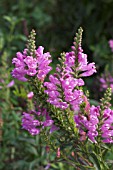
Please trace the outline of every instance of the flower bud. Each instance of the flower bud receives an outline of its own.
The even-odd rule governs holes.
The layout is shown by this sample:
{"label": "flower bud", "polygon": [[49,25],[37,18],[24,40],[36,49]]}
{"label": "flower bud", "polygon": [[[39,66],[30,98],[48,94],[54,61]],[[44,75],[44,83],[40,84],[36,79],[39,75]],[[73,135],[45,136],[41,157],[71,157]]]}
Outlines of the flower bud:
{"label": "flower bud", "polygon": [[45,149],[48,154],[50,151],[50,147],[48,146],[47,145]]}
{"label": "flower bud", "polygon": [[34,95],[34,93],[32,91],[27,94],[28,99],[32,99]]}
{"label": "flower bud", "polygon": [[60,158],[60,148],[58,148],[57,151],[57,158]]}

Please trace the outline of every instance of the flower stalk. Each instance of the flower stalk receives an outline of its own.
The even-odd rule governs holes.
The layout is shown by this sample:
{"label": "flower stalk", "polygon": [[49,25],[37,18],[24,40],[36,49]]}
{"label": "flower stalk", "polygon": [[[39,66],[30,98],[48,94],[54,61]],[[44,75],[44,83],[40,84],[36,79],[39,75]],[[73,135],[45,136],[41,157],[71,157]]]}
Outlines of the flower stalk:
{"label": "flower stalk", "polygon": [[82,40],[82,28],[79,28],[74,39],[72,50],[69,52],[62,53],[59,59],[59,63],[56,67],[56,71],[52,74],[48,75],[52,68],[50,64],[52,61],[51,56],[49,52],[44,53],[44,47],[40,46],[36,49],[35,40],[36,33],[33,29],[28,39],[27,49],[24,50],[23,53],[17,52],[17,57],[13,58],[12,63],[16,66],[12,72],[12,76],[17,79],[24,82],[28,82],[32,88],[32,93],[28,96],[30,100],[33,96],[34,110],[28,111],[28,113],[24,112],[22,120],[22,127],[26,130],[33,135],[41,135],[44,139],[50,149],[57,153],[57,158],[63,162],[64,161],[72,165],[76,168],[81,169],[98,169],[102,170],[108,167],[104,159],[104,153],[106,150],[102,144],[113,143],[113,112],[110,108],[111,89],[107,89],[107,90],[103,97],[99,106],[90,105],[89,100],[89,96],[88,92],[83,92],[83,87],[85,84],[83,77],[87,77],[93,75],[96,71],[95,63],[88,63],[87,59],[87,55],[83,53],[83,50],[81,46]]}

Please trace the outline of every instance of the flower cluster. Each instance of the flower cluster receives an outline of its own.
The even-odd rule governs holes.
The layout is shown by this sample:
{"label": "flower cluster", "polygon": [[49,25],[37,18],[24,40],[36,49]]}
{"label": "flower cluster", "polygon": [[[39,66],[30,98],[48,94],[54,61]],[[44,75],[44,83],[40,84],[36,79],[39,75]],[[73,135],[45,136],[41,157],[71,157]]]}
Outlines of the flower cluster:
{"label": "flower cluster", "polygon": [[48,65],[50,64],[52,60],[51,59],[50,60],[51,56],[49,52],[45,53],[43,53],[44,48],[41,46],[39,46],[37,50],[35,52],[35,58],[32,56],[28,56],[27,53],[28,49],[25,49],[23,53],[19,52],[18,51],[16,55],[17,57],[18,58],[13,58],[12,63],[15,64],[15,67],[13,71],[12,72],[12,76],[17,79],[21,81],[27,81],[27,76],[34,76],[36,75],[39,80],[43,81],[45,77],[52,68]]}
{"label": "flower cluster", "polygon": [[[80,78],[79,77],[89,76],[96,72],[95,65],[95,63],[92,63],[88,64],[87,59],[87,55],[83,53],[83,51],[80,46],[79,48],[78,51],[78,56],[75,55],[74,47],[72,47],[72,51],[70,52],[65,53],[64,58],[64,66],[63,68],[57,67],[56,69],[57,73],[53,75],[49,75],[51,76],[49,78],[50,82],[45,82],[44,85],[47,89],[46,91],[45,89],[45,93],[48,94],[49,98],[47,101],[59,108],[64,109],[66,109],[70,105],[72,109],[76,112],[79,110],[79,107],[83,100],[82,98],[83,94],[83,92],[77,87],[82,86],[84,85],[84,81]],[[75,64],[78,63],[77,65]],[[76,74],[75,72],[76,70]]]}
{"label": "flower cluster", "polygon": [[44,86],[47,87],[47,90],[43,91],[47,94],[48,94],[49,97],[47,101],[51,103],[51,104],[56,106],[57,107],[62,108],[60,109],[65,109],[69,106],[68,105],[65,101],[63,101],[61,97],[62,97],[60,93],[57,88],[59,88],[57,87],[61,85],[60,79],[59,81],[57,77],[55,76],[57,75],[50,75],[49,79],[50,81],[51,82],[46,82],[45,81]]}
{"label": "flower cluster", "polygon": [[[27,95],[27,105],[30,112],[23,112],[22,121],[22,128],[28,131],[32,135],[36,135],[40,134],[44,137],[47,144],[46,148],[46,152],[50,152],[52,148],[56,153],[56,157],[65,160],[72,165],[76,165],[73,167],[77,169],[84,168],[88,169],[97,167],[102,169],[106,169],[106,162],[103,157],[103,156],[107,149],[105,143],[113,143],[113,110],[110,109],[111,91],[111,87],[113,93],[113,78],[109,75],[101,77],[100,81],[102,85],[101,88],[107,89],[103,97],[100,101],[100,105],[98,106],[91,105],[88,98],[88,93],[85,95],[83,86],[85,85],[83,78],[92,75],[96,73],[95,62],[88,63],[87,56],[83,51],[81,46],[82,36],[82,28],[80,28],[76,34],[72,48],[71,52],[62,53],[59,59],[59,64],[57,64],[56,70],[53,74],[46,78],[49,81],[45,81],[45,78],[49,71],[52,69],[49,65],[52,60],[49,52],[43,53],[44,48],[40,45],[36,51],[35,40],[35,31],[33,30],[30,35],[28,40],[27,49],[24,50],[23,53],[17,52],[17,58],[14,58],[12,62],[16,66],[12,72],[12,76],[22,81],[27,81],[30,85],[30,91]],[[110,46],[113,51],[113,42],[110,41]],[[59,129],[60,133],[52,133],[52,132]],[[44,168],[47,169],[50,167],[50,163]],[[12,87],[12,83],[8,85]],[[46,136],[50,134],[50,137]],[[65,148],[68,146],[68,149]]]}
{"label": "flower cluster", "polygon": [[22,121],[22,125],[23,129],[27,130],[31,135],[36,135],[40,133],[40,129],[44,129],[44,127],[51,127],[50,129],[50,133],[51,133],[56,130],[58,130],[58,128],[53,124],[54,122],[49,115],[49,113],[45,110],[47,109],[38,109],[38,111],[32,111],[28,113],[24,112],[23,114]]}
{"label": "flower cluster", "polygon": [[[35,94],[38,99],[37,102],[41,107],[47,109],[39,109],[39,111],[33,111],[29,113],[23,113],[22,124],[23,128],[29,131],[33,135],[39,134],[41,130],[45,127],[50,127],[50,133],[53,131],[58,129],[54,124],[58,121],[56,125],[61,121],[60,129],[63,125],[63,130],[68,124],[62,125],[65,121],[60,119],[66,118],[68,123],[70,127],[69,128],[72,133],[75,132],[75,123],[80,132],[81,140],[85,140],[87,136],[91,141],[96,143],[99,135],[101,135],[101,140],[106,143],[113,143],[113,125],[112,127],[113,119],[113,111],[109,108],[102,110],[100,106],[90,106],[87,98],[84,94],[82,87],[85,84],[83,78],[84,77],[93,75],[96,72],[95,63],[88,63],[87,59],[87,55],[83,53],[81,46],[81,28],[79,34],[75,34],[78,36],[74,45],[71,52],[67,52],[62,54],[60,60],[60,64],[57,65],[55,74],[49,76],[49,81],[47,82],[44,81],[45,77],[51,69],[49,65],[52,60],[49,52],[43,53],[44,48],[41,45],[36,51],[33,47],[34,51],[29,56],[30,52],[29,49],[25,49],[23,53],[17,52],[17,58],[14,58],[12,62],[16,65],[12,72],[12,76],[22,81],[27,81],[30,77],[28,76],[35,76],[35,80],[39,80],[43,83],[38,82],[36,85],[35,93],[31,92],[27,95],[28,99],[32,99]],[[105,79],[101,77],[100,82],[103,83],[103,88],[107,88]],[[59,115],[64,111],[66,116]],[[52,119],[47,111],[47,110],[52,114]],[[111,84],[113,83],[111,76],[110,78]],[[37,92],[36,94],[36,90],[40,90]],[[85,102],[85,107],[82,108],[84,105]],[[101,116],[101,111],[103,114]],[[29,44],[29,48],[31,47]]]}
{"label": "flower cluster", "polygon": [[79,86],[83,84],[83,81],[81,79],[77,79],[72,77],[68,77],[64,79],[59,77],[58,79],[56,74],[52,75],[49,75],[51,76],[49,78],[50,82],[45,82],[44,85],[45,86],[47,87],[47,90],[45,90],[45,93],[47,93],[49,97],[47,101],[59,108],[64,109],[66,109],[69,105],[69,104],[73,107],[73,111],[74,110],[78,109],[79,106],[82,101],[82,98],[83,92],[80,90],[73,89],[77,86]]}
{"label": "flower cluster", "polygon": [[[105,70],[105,73],[101,75],[100,79],[99,77],[100,87],[100,91],[106,90],[109,86],[112,90],[113,93],[113,78],[112,73],[111,73],[107,70]],[[109,45],[113,53],[113,40],[111,40],[113,39],[109,40]]]}
{"label": "flower cluster", "polygon": [[109,108],[108,108],[104,110],[103,117],[103,125],[101,127],[102,136],[104,144],[105,143],[113,143],[113,111]]}
{"label": "flower cluster", "polygon": [[84,137],[88,136],[88,137],[92,142],[96,142],[95,139],[96,136],[98,136],[98,133],[96,129],[97,129],[97,125],[99,121],[98,116],[99,112],[98,114],[99,110],[98,112],[98,107],[96,107],[92,106],[90,109],[90,113],[86,116],[81,114],[75,115],[75,120],[77,127],[78,127],[81,138],[82,141],[84,138]]}
{"label": "flower cluster", "polygon": [[[91,141],[96,143],[97,142],[96,139],[97,138],[99,134],[101,134],[102,142],[107,143],[113,143],[113,112],[112,110],[108,108],[104,110],[103,115],[101,119],[100,121],[100,110],[101,111],[99,106],[95,107],[96,106],[91,106],[90,108],[90,112],[87,116],[85,115],[80,114],[76,115],[75,116],[75,120],[77,127],[78,127],[81,138],[81,140],[85,140],[87,135],[87,137],[91,140]],[[100,122],[101,120],[101,125],[100,127]]]}
{"label": "flower cluster", "polygon": [[112,93],[113,91],[113,77],[109,74],[111,73],[107,74],[104,74],[99,78],[100,84],[101,82],[100,91],[105,90],[109,87],[112,89]]}
{"label": "flower cluster", "polygon": [[78,53],[77,57],[74,51],[74,46],[72,46],[72,52],[67,52],[65,55],[65,63],[64,61],[66,68],[65,66],[65,71],[68,73],[72,74],[73,72],[73,70],[74,66],[76,70],[79,74],[79,77],[83,77],[90,76],[94,73],[96,73],[95,63],[94,62],[89,64],[88,63],[87,59],[87,55],[83,53],[83,51],[81,47],[80,45],[78,49]]}

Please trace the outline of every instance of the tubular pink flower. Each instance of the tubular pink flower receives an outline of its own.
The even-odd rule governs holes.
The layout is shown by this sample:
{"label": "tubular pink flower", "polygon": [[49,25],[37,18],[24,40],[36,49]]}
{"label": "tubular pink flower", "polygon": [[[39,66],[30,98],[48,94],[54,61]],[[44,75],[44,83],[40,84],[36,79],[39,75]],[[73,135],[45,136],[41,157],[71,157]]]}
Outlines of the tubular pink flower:
{"label": "tubular pink flower", "polygon": [[35,76],[35,75],[37,76],[39,80],[43,81],[48,73],[51,71],[51,70],[53,68],[48,65],[50,64],[52,60],[50,60],[51,56],[49,52],[45,53],[43,53],[44,48],[42,46],[38,46],[40,47],[36,50],[35,54],[36,52],[36,58],[33,58],[33,56],[27,56],[27,49],[24,50],[23,54],[19,52],[18,51],[16,55],[17,57],[18,58],[13,58],[12,63],[15,64],[15,67],[13,71],[12,70],[12,75],[15,79],[16,78],[21,81],[27,81],[26,75],[31,76]]}
{"label": "tubular pink flower", "polygon": [[73,51],[71,52],[67,52],[65,56],[66,57],[65,64],[66,66],[70,67],[74,66],[75,62],[75,56]]}
{"label": "tubular pink flower", "polygon": [[27,130],[27,132],[28,130],[31,135],[35,135],[39,134],[40,131],[39,128],[35,128],[38,126],[40,126],[40,122],[39,121],[34,119],[34,115],[30,115],[29,113],[25,113],[24,111],[22,121],[22,125],[23,129]]}
{"label": "tubular pink flower", "polygon": [[[36,135],[40,133],[41,128],[44,129],[46,127],[50,127],[50,133],[52,133],[54,131],[60,129],[58,128],[54,125],[54,122],[49,115],[49,113],[45,110],[47,109],[40,109],[40,107],[38,112],[36,111],[32,111],[28,113],[23,112],[25,113],[23,113],[22,122],[22,128],[26,130],[32,135]],[[41,120],[40,122],[40,118],[41,116]]]}
{"label": "tubular pink flower", "polygon": [[77,69],[78,71],[83,72],[78,76],[83,77],[90,76],[94,73],[96,73],[96,69],[94,61],[93,63],[89,63],[88,65],[87,57],[88,56],[81,51],[84,51],[80,48],[82,47],[79,47],[78,58],[78,65],[79,65]]}
{"label": "tubular pink flower", "polygon": [[[99,122],[100,110],[99,105],[98,107],[92,106],[90,107],[90,111],[89,113],[87,118],[87,116],[79,115],[80,114],[76,115],[75,116],[75,121],[78,128],[81,134],[81,131],[85,132],[88,137],[91,141],[96,143],[96,138],[98,135],[98,126]],[[101,140],[105,143],[113,143],[113,112],[112,110],[108,108],[109,109],[105,109],[103,115],[102,122],[103,122],[100,128],[101,134]]]}
{"label": "tubular pink flower", "polygon": [[27,94],[28,99],[32,99],[34,95],[34,93],[32,91]]}
{"label": "tubular pink flower", "polygon": [[94,73],[96,72],[94,67],[93,69],[92,67],[92,69],[85,72],[79,75],[82,77],[85,77],[90,76]]}
{"label": "tubular pink flower", "polygon": [[22,67],[18,67],[14,68],[14,70],[12,72],[12,76],[17,79],[21,81],[25,81],[23,82],[27,81],[27,77],[26,79],[25,76],[27,72],[23,67],[21,68]]}
{"label": "tubular pink flower", "polygon": [[7,87],[9,88],[13,86],[14,86],[15,83],[13,79],[12,81],[8,83]]}
{"label": "tubular pink flower", "polygon": [[109,45],[113,53],[113,40],[111,40],[113,39],[109,40]]}
{"label": "tubular pink flower", "polygon": [[36,54],[38,66],[39,71],[38,69],[38,74],[37,75],[38,79],[43,81],[46,75],[51,71],[52,67],[48,66],[52,61],[52,60],[48,59],[52,57],[51,56],[49,52],[45,53],[43,53],[44,48],[41,46],[40,45],[36,51]]}

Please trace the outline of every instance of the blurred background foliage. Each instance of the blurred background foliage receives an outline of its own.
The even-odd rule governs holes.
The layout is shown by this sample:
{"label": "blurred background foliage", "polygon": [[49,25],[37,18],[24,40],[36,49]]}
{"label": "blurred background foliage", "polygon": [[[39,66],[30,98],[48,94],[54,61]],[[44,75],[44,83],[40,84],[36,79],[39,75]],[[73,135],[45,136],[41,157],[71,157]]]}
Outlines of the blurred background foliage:
{"label": "blurred background foliage", "polygon": [[99,89],[98,75],[103,73],[106,65],[111,74],[113,75],[112,71],[113,55],[109,48],[108,41],[109,39],[113,39],[113,0],[72,0],[68,1],[62,0],[34,0],[30,1],[26,0],[0,0],[0,144],[0,170],[34,170],[36,169],[43,170],[49,162],[52,162],[50,170],[64,170],[68,169],[73,170],[73,168],[61,163],[54,164],[55,154],[46,154],[44,142],[42,142],[39,136],[35,137],[29,136],[26,132],[21,129],[21,113],[26,110],[27,105],[29,104],[26,98],[27,94],[26,88],[27,84],[24,85],[16,80],[16,85],[9,87],[6,86],[13,80],[10,74],[12,67],[11,61],[17,51],[22,51],[25,47],[27,37],[31,29],[36,29],[37,37],[36,41],[37,45],[43,45],[46,51],[50,51],[53,58],[53,67],[54,67],[61,52],[64,51],[69,51],[72,44],[75,33],[80,25],[84,29],[82,46],[83,45],[84,52],[88,54],[88,60],[96,62],[97,70],[97,74],[85,80],[91,95],[90,97],[95,99],[90,101],[96,105],[102,93],[97,93],[97,89]]}

